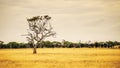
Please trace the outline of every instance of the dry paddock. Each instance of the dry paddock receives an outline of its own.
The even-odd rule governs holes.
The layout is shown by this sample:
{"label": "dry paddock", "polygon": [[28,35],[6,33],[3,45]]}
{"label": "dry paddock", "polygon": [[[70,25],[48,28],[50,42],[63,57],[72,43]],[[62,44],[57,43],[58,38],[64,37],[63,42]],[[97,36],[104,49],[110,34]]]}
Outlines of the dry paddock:
{"label": "dry paddock", "polygon": [[115,49],[99,48],[38,48],[37,50],[37,54],[32,54],[32,49],[28,49],[30,48],[26,49],[0,49],[0,68],[120,68],[120,49]]}

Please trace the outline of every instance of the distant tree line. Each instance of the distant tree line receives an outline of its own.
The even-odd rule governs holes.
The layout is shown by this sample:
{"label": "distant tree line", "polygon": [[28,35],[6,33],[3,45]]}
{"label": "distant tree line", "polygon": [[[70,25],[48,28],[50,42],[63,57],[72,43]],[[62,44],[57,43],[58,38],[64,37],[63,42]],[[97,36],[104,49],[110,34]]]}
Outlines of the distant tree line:
{"label": "distant tree line", "polygon": [[[116,41],[112,41],[98,42],[90,43],[92,42],[82,43],[83,42],[75,43],[63,40],[63,42],[53,41],[54,42],[48,41],[43,41],[40,43],[39,44],[37,47],[38,48],[114,48],[116,45],[119,49],[120,47],[120,42]],[[32,48],[33,47],[31,43],[22,43],[14,42],[10,42],[6,44],[2,41],[0,41],[0,48]]]}

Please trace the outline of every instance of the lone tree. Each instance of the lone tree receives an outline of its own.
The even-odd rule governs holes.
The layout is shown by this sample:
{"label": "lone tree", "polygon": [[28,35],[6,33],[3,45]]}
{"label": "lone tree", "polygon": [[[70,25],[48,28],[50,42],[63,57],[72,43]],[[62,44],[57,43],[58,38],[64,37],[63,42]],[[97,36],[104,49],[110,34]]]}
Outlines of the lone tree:
{"label": "lone tree", "polygon": [[53,36],[57,33],[54,32],[52,27],[49,21],[51,18],[50,16],[46,15],[42,16],[37,16],[27,19],[29,25],[29,29],[27,29],[28,33],[26,39],[27,37],[28,42],[32,44],[33,46],[33,54],[36,54],[37,53],[36,49],[39,43],[47,37],[52,36]]}

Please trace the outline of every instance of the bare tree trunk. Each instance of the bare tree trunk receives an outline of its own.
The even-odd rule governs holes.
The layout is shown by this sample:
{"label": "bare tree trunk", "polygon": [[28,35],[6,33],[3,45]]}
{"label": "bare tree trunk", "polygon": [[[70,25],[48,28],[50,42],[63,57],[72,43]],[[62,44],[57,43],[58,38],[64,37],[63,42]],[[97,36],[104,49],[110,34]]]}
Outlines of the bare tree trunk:
{"label": "bare tree trunk", "polygon": [[37,53],[36,49],[36,45],[34,45],[33,52],[33,54],[36,54]]}
{"label": "bare tree trunk", "polygon": [[35,46],[33,49],[33,54],[36,54],[37,53],[36,48]]}

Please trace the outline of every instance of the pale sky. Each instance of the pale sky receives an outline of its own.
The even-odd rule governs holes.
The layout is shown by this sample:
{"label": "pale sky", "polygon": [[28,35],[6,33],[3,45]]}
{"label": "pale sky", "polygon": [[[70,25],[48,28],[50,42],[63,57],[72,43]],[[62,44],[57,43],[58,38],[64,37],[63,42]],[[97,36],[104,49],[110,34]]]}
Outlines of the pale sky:
{"label": "pale sky", "polygon": [[56,38],[52,38],[52,37],[46,39],[46,40],[55,41],[61,41],[64,39],[70,41],[74,41],[76,42],[80,40],[85,41],[91,40],[92,41],[105,41],[109,40],[114,41],[120,41],[120,0],[0,0],[0,40],[4,41],[5,42],[9,42],[13,41],[20,42],[26,42],[26,38],[24,36],[20,36],[27,33],[27,30],[28,26],[26,18],[27,18],[40,15],[46,15],[46,14],[52,17],[51,23],[54,28],[54,30],[57,33]]}

